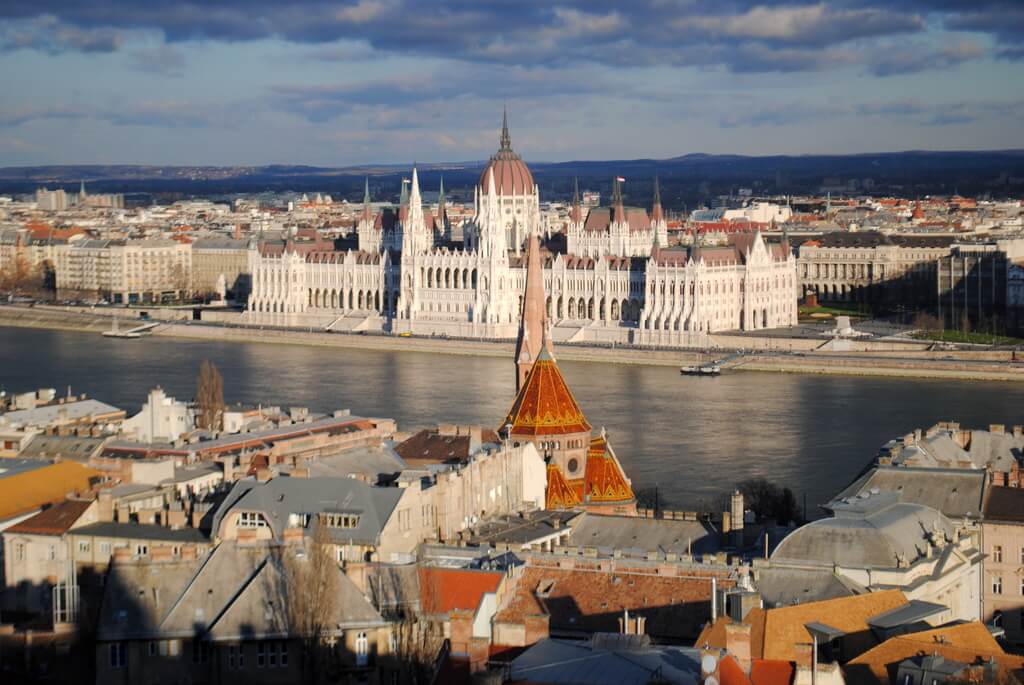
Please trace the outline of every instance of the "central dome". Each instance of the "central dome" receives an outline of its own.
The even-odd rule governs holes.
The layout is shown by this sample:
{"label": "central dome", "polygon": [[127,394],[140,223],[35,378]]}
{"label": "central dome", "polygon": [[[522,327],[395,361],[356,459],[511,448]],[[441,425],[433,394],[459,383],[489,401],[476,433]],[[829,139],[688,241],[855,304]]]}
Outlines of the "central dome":
{"label": "central dome", "polygon": [[506,196],[517,195],[526,195],[532,193],[534,188],[534,183],[531,172],[523,160],[512,150],[506,114],[503,118],[503,123],[499,151],[493,155],[481,174],[479,185],[482,193],[488,193],[488,173],[493,172],[496,191],[498,195]]}

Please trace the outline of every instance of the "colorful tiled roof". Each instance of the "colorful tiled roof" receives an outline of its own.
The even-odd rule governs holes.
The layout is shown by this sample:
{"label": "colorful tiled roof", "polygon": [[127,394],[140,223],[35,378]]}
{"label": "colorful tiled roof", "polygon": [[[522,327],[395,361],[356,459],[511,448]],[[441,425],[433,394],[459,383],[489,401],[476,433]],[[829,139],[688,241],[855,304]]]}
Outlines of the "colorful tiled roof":
{"label": "colorful tiled roof", "polygon": [[547,470],[546,509],[568,509],[579,505],[581,500],[577,492],[566,480],[559,467],[554,464],[549,464]]}
{"label": "colorful tiled roof", "polygon": [[634,494],[617,460],[609,447],[606,439],[603,435],[592,438],[588,455],[584,479],[585,487],[583,499],[589,503],[620,503],[634,500]]}
{"label": "colorful tiled roof", "polygon": [[589,432],[591,427],[571,392],[549,350],[543,347],[515,401],[505,421],[505,425],[511,425],[510,435],[515,436],[533,436],[560,435]]}

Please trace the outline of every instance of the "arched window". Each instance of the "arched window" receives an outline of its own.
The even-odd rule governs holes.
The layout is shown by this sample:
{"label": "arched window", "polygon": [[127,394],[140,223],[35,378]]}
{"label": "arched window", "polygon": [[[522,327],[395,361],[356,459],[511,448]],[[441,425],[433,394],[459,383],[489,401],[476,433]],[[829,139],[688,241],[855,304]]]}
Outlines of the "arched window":
{"label": "arched window", "polygon": [[367,633],[362,631],[357,634],[355,642],[356,662],[356,667],[365,667],[368,663],[369,647]]}

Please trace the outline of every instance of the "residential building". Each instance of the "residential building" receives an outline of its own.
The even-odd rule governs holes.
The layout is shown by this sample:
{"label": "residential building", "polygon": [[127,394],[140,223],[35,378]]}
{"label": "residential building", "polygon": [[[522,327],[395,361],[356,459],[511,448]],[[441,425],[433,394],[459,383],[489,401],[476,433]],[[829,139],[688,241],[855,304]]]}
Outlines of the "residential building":
{"label": "residential building", "polygon": [[54,584],[60,581],[65,584],[76,585],[73,564],[73,550],[68,548],[67,535],[69,529],[95,522],[98,516],[98,506],[96,500],[68,500],[56,504],[27,519],[3,530],[4,591],[3,607],[21,614],[49,616],[54,604],[53,600]]}
{"label": "residential building", "polygon": [[[304,653],[301,628],[294,614],[297,600],[289,600],[289,566],[311,563],[301,543],[282,546],[248,545],[222,542],[201,560],[158,558],[114,561],[107,581],[96,637],[96,683],[120,683],[181,681],[213,683],[280,683],[318,680],[324,673],[313,673]],[[378,669],[389,657],[391,627],[338,567],[329,568],[337,598],[326,626],[330,643],[327,663],[320,662],[320,668],[354,679],[377,682]]]}
{"label": "residential building", "polygon": [[120,304],[155,303],[178,300],[191,291],[191,244],[168,239],[106,240],[91,239],[71,243],[56,252],[56,286],[59,296],[63,293],[106,299],[111,302]]}
{"label": "residential building", "polygon": [[985,554],[982,577],[982,599],[981,620],[1000,627],[1005,631],[1008,640],[1017,644],[1024,644],[1024,578],[1019,571],[1024,565],[1024,491],[1019,487],[992,486],[988,491],[984,506],[984,516],[981,523],[983,550]]}

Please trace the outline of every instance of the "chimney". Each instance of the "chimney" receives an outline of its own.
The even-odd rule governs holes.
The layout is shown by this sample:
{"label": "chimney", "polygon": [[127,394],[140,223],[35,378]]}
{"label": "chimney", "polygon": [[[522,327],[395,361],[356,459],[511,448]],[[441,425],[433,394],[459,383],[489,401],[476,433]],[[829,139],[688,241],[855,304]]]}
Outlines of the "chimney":
{"label": "chimney", "polygon": [[268,468],[262,468],[257,470],[256,477],[258,482],[264,483],[270,481],[273,475],[272,471]]}
{"label": "chimney", "polygon": [[744,494],[737,489],[732,494],[730,500],[730,506],[732,530],[737,531],[742,531],[744,527],[745,507]]}
{"label": "chimney", "polygon": [[745,673],[749,673],[751,666],[751,626],[747,624],[729,623],[725,625],[726,639],[726,650],[735,657],[737,661]]}
{"label": "chimney", "polygon": [[1021,438],[1024,434],[1024,428],[1020,425],[1014,425],[1012,428],[1013,437],[1017,438]]}
{"label": "chimney", "polygon": [[1005,424],[991,424],[989,427],[989,432],[995,435],[1003,435],[1005,432]]}
{"label": "chimney", "polygon": [[112,493],[108,490],[103,490],[98,493],[97,516],[98,522],[111,522],[114,520],[113,501]]}
{"label": "chimney", "polygon": [[473,614],[471,611],[458,609],[449,612],[450,636],[450,643],[451,653],[455,655],[467,655],[469,650],[469,643],[472,638],[473,626]]}
{"label": "chimney", "polygon": [[228,457],[217,460],[221,463],[223,472],[223,478],[225,482],[229,483],[234,481],[234,457]]}

